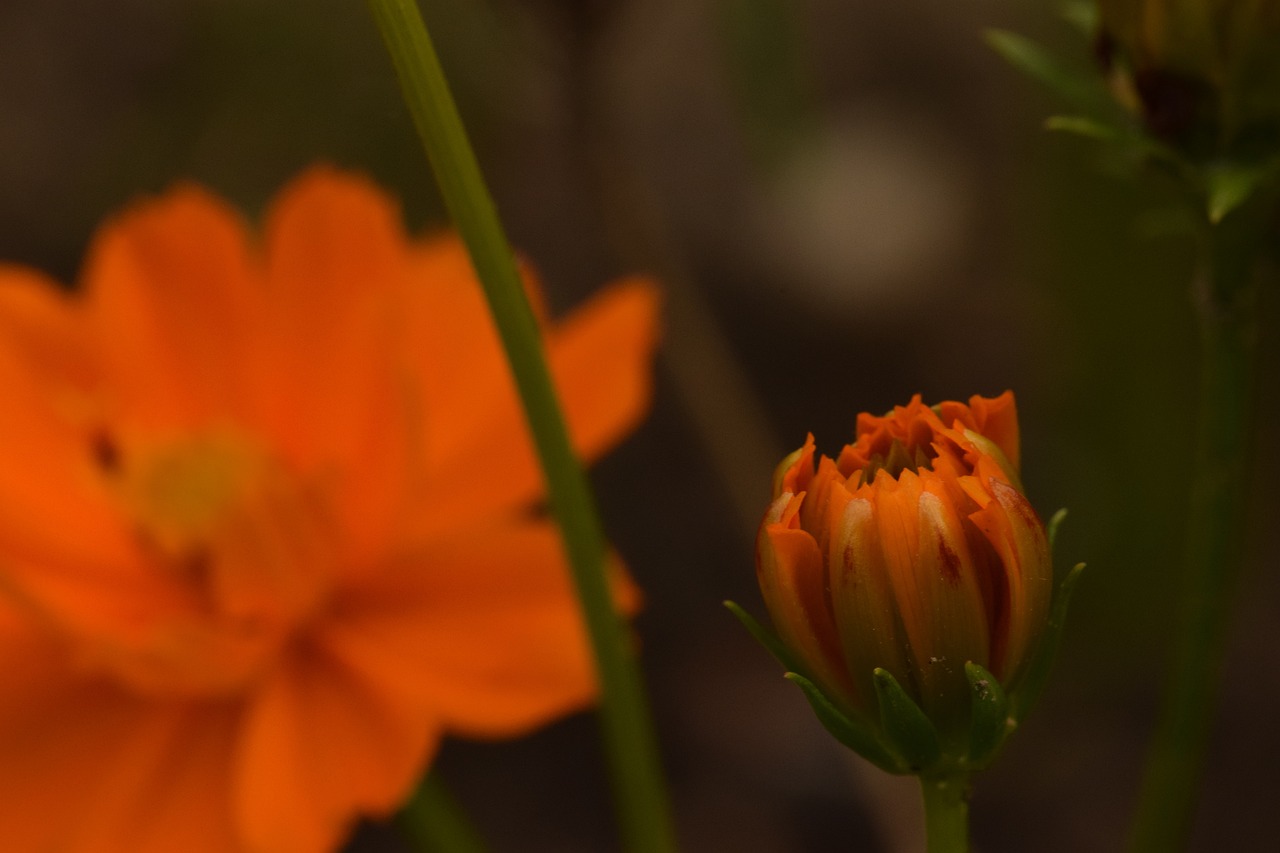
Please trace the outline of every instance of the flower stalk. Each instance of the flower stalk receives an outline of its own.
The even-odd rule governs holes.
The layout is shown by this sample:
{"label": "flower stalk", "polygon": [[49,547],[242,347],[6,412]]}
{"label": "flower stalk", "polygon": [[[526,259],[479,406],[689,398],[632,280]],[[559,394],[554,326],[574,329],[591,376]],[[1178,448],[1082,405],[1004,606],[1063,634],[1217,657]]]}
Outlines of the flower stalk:
{"label": "flower stalk", "polygon": [[1196,283],[1201,349],[1196,462],[1185,555],[1182,625],[1175,649],[1158,726],[1150,746],[1129,848],[1134,853],[1155,853],[1185,847],[1207,748],[1231,616],[1232,596],[1243,562],[1249,464],[1255,399],[1256,337],[1254,305],[1258,287],[1258,240],[1265,217],[1249,217],[1249,208],[1216,224],[1205,223],[1201,245],[1202,262]]}
{"label": "flower stalk", "polygon": [[920,778],[921,789],[925,812],[927,853],[969,853],[968,813],[969,781],[967,775],[949,776],[926,776]]}
{"label": "flower stalk", "polygon": [[434,853],[485,853],[485,846],[456,801],[434,771],[424,779],[397,816],[397,821],[405,833],[415,844],[419,850]]}
{"label": "flower stalk", "polygon": [[397,72],[404,97],[422,141],[446,206],[470,253],[513,372],[547,482],[551,510],[560,524],[577,594],[581,602],[601,684],[601,718],[622,829],[629,850],[659,853],[675,848],[648,705],[625,626],[614,609],[605,572],[606,543],[584,472],[572,449],[542,350],[538,329],[511,250],[459,116],[430,37],[415,0],[367,0]]}

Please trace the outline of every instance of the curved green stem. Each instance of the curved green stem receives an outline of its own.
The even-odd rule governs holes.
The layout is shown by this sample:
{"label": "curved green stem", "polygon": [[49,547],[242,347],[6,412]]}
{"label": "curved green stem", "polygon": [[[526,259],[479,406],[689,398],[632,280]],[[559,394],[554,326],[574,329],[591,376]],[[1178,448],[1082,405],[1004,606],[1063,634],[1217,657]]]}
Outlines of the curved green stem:
{"label": "curved green stem", "polygon": [[485,846],[449,792],[435,774],[431,773],[422,782],[397,816],[397,822],[418,850],[424,853],[484,853]]}
{"label": "curved green stem", "polygon": [[1230,620],[1232,595],[1242,565],[1255,389],[1255,342],[1254,311],[1257,246],[1252,228],[1228,221],[1208,228],[1204,246],[1205,261],[1197,283],[1200,319],[1201,354],[1199,414],[1193,488],[1185,554],[1182,619],[1159,723],[1149,749],[1129,850],[1135,853],[1169,853],[1185,846],[1209,738]]}
{"label": "curved green stem", "polygon": [[951,776],[921,776],[920,781],[925,813],[927,845],[927,853],[969,853],[968,799],[970,790],[968,775]]}
{"label": "curved green stem", "polygon": [[606,543],[584,473],[572,449],[542,350],[538,328],[508,243],[455,106],[430,37],[414,0],[367,0],[398,74],[405,100],[420,135],[447,208],[470,253],[508,356],[546,478],[551,508],[560,525],[577,593],[581,602],[601,685],[602,723],[623,832],[630,850],[658,853],[675,849],[646,695],[629,644],[628,628],[614,610],[605,570]]}

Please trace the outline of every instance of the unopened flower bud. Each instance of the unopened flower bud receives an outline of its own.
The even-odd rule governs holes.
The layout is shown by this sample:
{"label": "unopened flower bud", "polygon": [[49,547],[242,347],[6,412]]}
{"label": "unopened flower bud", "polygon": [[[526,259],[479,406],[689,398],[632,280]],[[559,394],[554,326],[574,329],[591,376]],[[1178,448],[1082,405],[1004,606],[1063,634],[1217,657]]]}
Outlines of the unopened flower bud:
{"label": "unopened flower bud", "polygon": [[1228,153],[1224,148],[1252,147],[1261,134],[1274,141],[1280,130],[1280,5],[1272,0],[1099,0],[1099,53],[1123,102],[1140,113],[1150,132],[1194,155],[1205,156]]}
{"label": "unopened flower bud", "polygon": [[[813,437],[782,463],[775,477],[774,498],[761,526],[757,544],[757,572],[761,590],[781,642],[802,673],[840,713],[888,743],[891,753],[929,756],[936,750],[926,729],[931,722],[945,754],[969,755],[970,743],[1001,740],[1002,704],[993,723],[982,717],[993,700],[1018,689],[1046,628],[1054,578],[1045,528],[1022,493],[1018,475],[1019,439],[1013,394],[1008,392],[992,400],[976,396],[966,404],[951,401],[930,409],[917,397],[883,417],[859,415],[856,439],[833,459],[816,453]],[[924,713],[920,723],[893,710],[913,703]]]}

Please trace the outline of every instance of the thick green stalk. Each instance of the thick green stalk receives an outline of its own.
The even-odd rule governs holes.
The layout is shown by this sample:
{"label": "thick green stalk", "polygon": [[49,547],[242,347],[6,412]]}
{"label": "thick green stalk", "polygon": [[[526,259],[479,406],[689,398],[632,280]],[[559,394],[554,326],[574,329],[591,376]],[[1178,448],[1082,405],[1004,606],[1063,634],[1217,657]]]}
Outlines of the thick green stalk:
{"label": "thick green stalk", "polygon": [[969,834],[968,801],[970,785],[967,775],[950,776],[921,776],[920,782],[925,814],[927,846],[927,853],[969,853]]}
{"label": "thick green stalk", "polygon": [[1251,439],[1254,420],[1256,330],[1254,316],[1258,251],[1254,229],[1230,219],[1207,228],[1197,294],[1201,347],[1197,441],[1182,590],[1182,619],[1158,725],[1150,746],[1130,842],[1132,853],[1167,853],[1185,848],[1211,730],[1231,614],[1232,595],[1243,559]]}
{"label": "thick green stalk", "polygon": [[540,344],[540,335],[511,250],[455,106],[433,45],[414,0],[367,0],[397,71],[403,92],[449,212],[469,250],[511,365],[547,482],[551,508],[561,528],[575,586],[582,606],[602,689],[601,710],[605,747],[609,758],[622,829],[630,851],[652,853],[675,849],[647,700],[629,643],[627,627],[614,610],[605,570],[606,543],[583,470],[572,449]]}
{"label": "thick green stalk", "polygon": [[485,846],[452,797],[433,772],[425,778],[397,816],[397,822],[421,853],[484,853]]}

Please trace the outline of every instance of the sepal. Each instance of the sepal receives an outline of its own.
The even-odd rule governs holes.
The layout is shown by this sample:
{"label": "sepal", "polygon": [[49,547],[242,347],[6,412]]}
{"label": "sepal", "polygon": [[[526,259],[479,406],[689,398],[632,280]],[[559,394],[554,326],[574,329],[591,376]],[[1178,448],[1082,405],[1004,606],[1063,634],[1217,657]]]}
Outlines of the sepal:
{"label": "sepal", "polygon": [[724,601],[724,605],[741,623],[787,670],[784,676],[800,688],[824,728],[841,743],[887,772],[898,774],[911,772],[904,761],[887,749],[869,724],[853,720],[838,708],[812,680],[802,673],[803,669],[798,660],[773,632],[763,626],[752,616],[733,601]]}
{"label": "sepal", "polygon": [[774,633],[760,624],[757,620],[737,604],[729,599],[722,603],[764,648],[788,670],[794,671],[801,668],[797,659]]}
{"label": "sepal", "polygon": [[1035,703],[1044,687],[1060,644],[1071,595],[1085,567],[1085,563],[1079,563],[1071,569],[1058,585],[1047,624],[1036,651],[1018,688],[1009,697],[1011,714],[1015,720],[1021,720]]}
{"label": "sepal", "polygon": [[903,757],[911,772],[920,773],[935,765],[942,757],[941,742],[936,728],[916,703],[905,691],[890,672],[882,668],[876,668],[873,677],[881,718],[881,725],[886,739],[894,750]]}
{"label": "sepal", "polygon": [[1055,549],[1056,538],[1060,526],[1067,516],[1069,511],[1065,508],[1059,508],[1050,518],[1046,526],[1046,536],[1051,554]]}
{"label": "sepal", "polygon": [[971,691],[971,715],[969,749],[969,763],[973,769],[982,769],[993,759],[1006,739],[1016,727],[1016,721],[1010,717],[1008,697],[997,678],[983,667],[969,661],[965,666],[965,672]]}
{"label": "sepal", "polygon": [[793,671],[785,674],[786,678],[799,686],[825,729],[841,743],[885,771],[897,774],[914,772],[907,762],[896,756],[883,745],[870,726],[852,720],[837,708],[815,684],[803,675]]}

